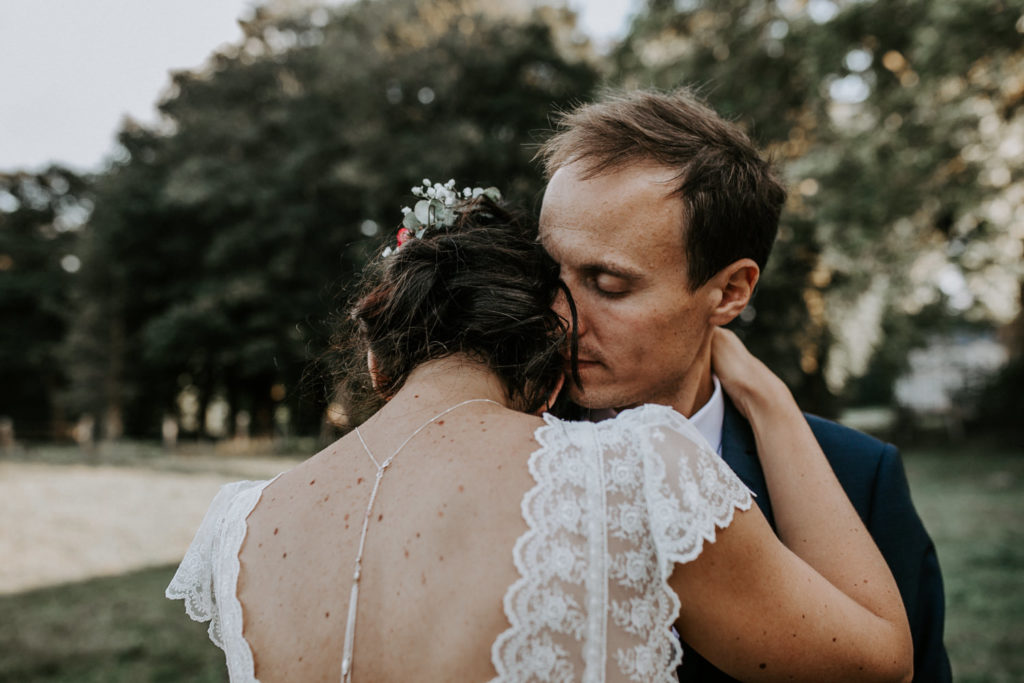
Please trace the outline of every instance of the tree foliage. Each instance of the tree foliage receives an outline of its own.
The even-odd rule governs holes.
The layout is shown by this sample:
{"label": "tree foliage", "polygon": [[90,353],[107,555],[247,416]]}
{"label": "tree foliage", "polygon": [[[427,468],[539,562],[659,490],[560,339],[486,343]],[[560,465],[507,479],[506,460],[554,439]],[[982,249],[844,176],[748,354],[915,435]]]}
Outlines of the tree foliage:
{"label": "tree foliage", "polygon": [[164,119],[159,129],[128,127],[120,137],[125,156],[97,185],[97,209],[90,225],[83,272],[94,305],[84,307],[76,325],[78,345],[101,336],[107,357],[81,352],[75,391],[80,406],[100,386],[108,413],[135,435],[154,431],[183,387],[195,392],[200,416],[216,395],[225,398],[233,410],[250,410],[259,431],[270,432],[278,406],[286,406],[304,430],[320,422],[322,404],[299,401],[303,369],[322,350],[335,284],[349,279],[384,235],[391,237],[411,187],[426,177],[472,185],[497,185],[514,197],[536,197],[541,187],[524,142],[545,125],[551,109],[585,96],[597,78],[591,66],[562,56],[545,20],[483,11],[477,2],[390,0],[356,3],[300,16],[281,16],[262,9],[243,25],[244,39],[213,57],[202,71],[175,73],[170,93],[160,106]]}
{"label": "tree foliage", "polygon": [[[920,325],[895,325],[892,318],[926,315],[918,321],[935,320],[936,303],[950,315],[1006,323],[1019,309],[1020,260],[1024,235],[1022,164],[1024,157],[1024,53],[1022,5],[998,0],[938,0],[766,2],[759,0],[730,0],[723,2],[649,0],[634,20],[629,35],[614,54],[620,80],[635,85],[697,84],[718,110],[739,120],[783,164],[791,190],[772,264],[763,281],[747,336],[750,345],[788,378],[808,403],[828,413],[835,409],[834,397],[850,379],[864,373],[876,351],[889,343],[904,357],[913,337],[921,340]],[[885,335],[903,328],[908,334]]]}
{"label": "tree foliage", "polygon": [[202,434],[206,410],[215,403],[250,413],[263,434],[286,424],[308,433],[322,422],[323,395],[303,396],[303,373],[324,350],[339,291],[402,219],[398,210],[423,178],[499,188],[508,196],[538,203],[543,183],[530,157],[553,112],[590,98],[599,80],[627,87],[697,85],[715,108],[739,122],[780,161],[791,190],[773,259],[741,326],[750,345],[792,385],[806,407],[834,413],[838,395],[883,400],[910,347],[953,324],[1002,325],[1016,317],[1009,344],[1019,360],[1024,236],[1024,9],[1019,0],[785,0],[648,0],[639,7],[626,38],[602,61],[593,55],[567,10],[518,11],[491,0],[362,0],[292,15],[267,6],[254,9],[240,40],[213,55],[201,69],[174,73],[157,126],[126,125],[119,135],[119,158],[103,173],[83,179],[61,168],[0,176],[0,308],[7,323],[0,332],[0,370],[9,387],[0,409],[29,431],[59,433],[64,412],[100,417],[107,436],[156,434],[162,415],[190,412],[200,418],[186,428]]}
{"label": "tree foliage", "polygon": [[89,215],[91,204],[87,180],[66,169],[54,166],[40,173],[13,173],[0,175],[0,321],[0,368],[4,389],[0,398],[0,415],[12,417],[21,436],[48,436],[63,429],[64,415],[60,396],[65,380],[60,359],[60,347],[66,333],[69,299],[80,260],[74,255],[77,233]]}

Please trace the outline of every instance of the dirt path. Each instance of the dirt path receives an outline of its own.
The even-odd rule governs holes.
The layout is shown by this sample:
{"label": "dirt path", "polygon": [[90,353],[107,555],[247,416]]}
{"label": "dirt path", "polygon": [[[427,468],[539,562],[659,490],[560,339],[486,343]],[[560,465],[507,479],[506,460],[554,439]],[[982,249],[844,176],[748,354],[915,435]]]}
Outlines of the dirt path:
{"label": "dirt path", "polygon": [[[0,462],[0,595],[103,575],[115,575],[143,567],[180,561],[219,485],[241,477],[208,473],[189,474],[110,466],[54,465]],[[265,460],[252,462],[244,470],[251,479],[269,478],[294,464],[283,460]]]}

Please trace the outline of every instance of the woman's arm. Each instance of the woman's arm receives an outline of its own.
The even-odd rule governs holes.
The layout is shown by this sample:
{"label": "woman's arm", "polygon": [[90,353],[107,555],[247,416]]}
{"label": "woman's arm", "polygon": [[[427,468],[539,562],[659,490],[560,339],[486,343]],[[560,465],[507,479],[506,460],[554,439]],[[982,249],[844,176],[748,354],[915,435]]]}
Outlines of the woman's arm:
{"label": "woman's arm", "polygon": [[733,333],[717,329],[713,345],[713,364],[723,387],[753,427],[775,515],[778,539],[756,507],[740,514],[694,562],[677,566],[670,580],[683,603],[678,626],[683,638],[723,671],[742,680],[880,680],[909,681],[912,676],[912,642],[899,593],[886,564],[838,482],[786,386],[748,351]]}

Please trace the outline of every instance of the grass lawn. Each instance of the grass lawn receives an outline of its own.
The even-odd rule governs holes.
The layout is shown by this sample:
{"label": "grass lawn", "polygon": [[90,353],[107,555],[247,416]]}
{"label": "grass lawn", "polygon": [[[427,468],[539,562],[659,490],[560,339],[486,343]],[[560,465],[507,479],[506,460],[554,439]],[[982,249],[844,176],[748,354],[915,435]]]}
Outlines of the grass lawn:
{"label": "grass lawn", "polygon": [[[946,641],[958,683],[1024,682],[1024,518],[1024,453],[914,452],[905,456],[916,505],[937,545],[946,583],[947,605]],[[161,567],[114,577],[0,597],[0,683],[30,681],[96,683],[179,681],[227,681],[222,655],[207,639],[204,625],[189,621],[180,601],[169,601],[161,597],[174,567]]]}
{"label": "grass lawn", "polygon": [[163,599],[163,592],[174,572],[174,567],[163,567],[0,598],[0,681],[7,683],[23,682],[110,683],[178,682],[217,683],[228,681],[223,653],[208,640],[205,624],[193,623],[185,614],[182,602]]}
{"label": "grass lawn", "polygon": [[1024,507],[1024,452],[996,453],[958,451],[946,453],[912,453],[905,458],[915,503],[937,547],[945,584],[947,613],[945,639],[956,682],[961,683],[1018,683],[1024,680]]}

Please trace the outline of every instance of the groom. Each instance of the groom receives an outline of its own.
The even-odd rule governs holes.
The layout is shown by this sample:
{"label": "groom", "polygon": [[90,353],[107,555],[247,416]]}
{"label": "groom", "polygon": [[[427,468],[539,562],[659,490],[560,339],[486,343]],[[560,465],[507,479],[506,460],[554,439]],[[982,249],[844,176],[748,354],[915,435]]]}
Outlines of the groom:
{"label": "groom", "polygon": [[[669,405],[689,417],[753,492],[766,518],[773,523],[772,509],[750,427],[725,395],[711,369],[711,330],[732,321],[749,302],[774,240],[786,192],[744,133],[682,89],[673,93],[639,92],[611,94],[562,116],[557,131],[540,150],[548,180],[541,211],[540,240],[558,263],[577,307],[581,387],[571,386],[570,397],[582,407],[597,410],[622,408],[648,402]],[[950,668],[942,641],[944,604],[941,575],[933,545],[912,504],[901,460],[894,447],[835,423],[809,416],[808,420],[842,486],[888,562],[899,587],[912,629],[915,653],[915,682],[950,681]],[[680,681],[732,681],[685,644]]]}

